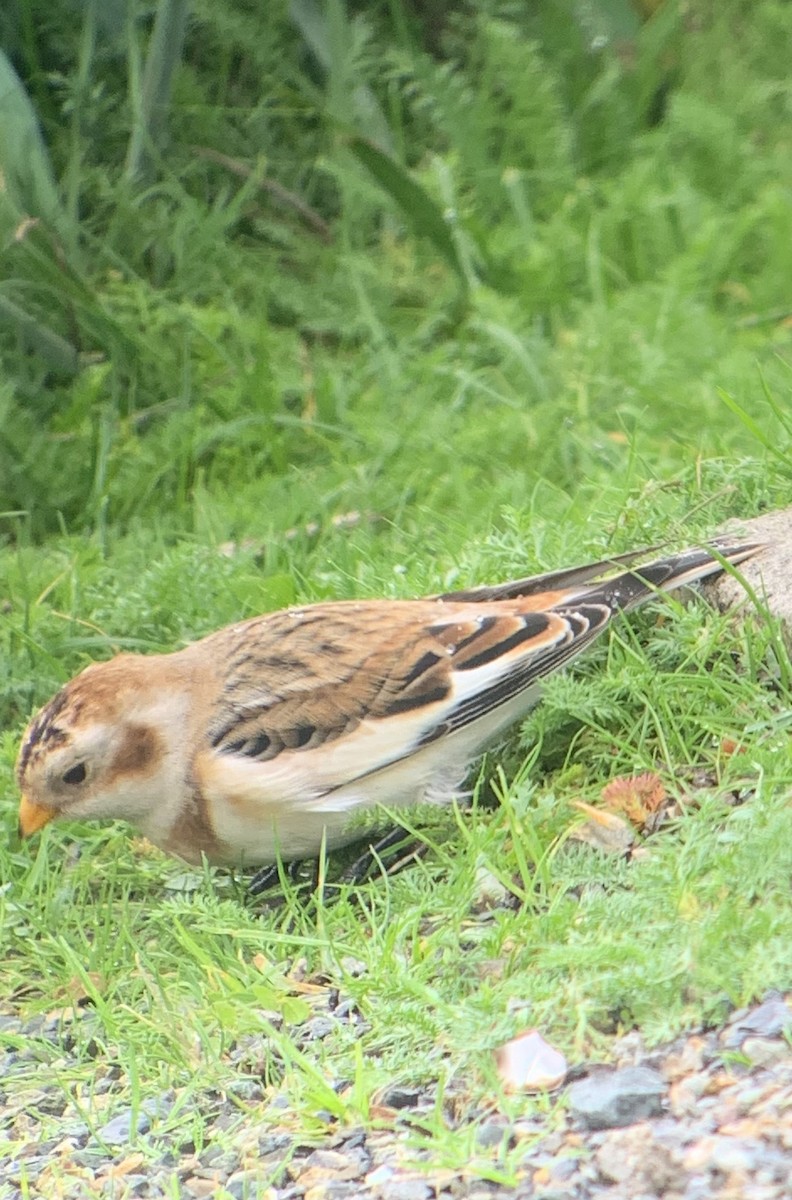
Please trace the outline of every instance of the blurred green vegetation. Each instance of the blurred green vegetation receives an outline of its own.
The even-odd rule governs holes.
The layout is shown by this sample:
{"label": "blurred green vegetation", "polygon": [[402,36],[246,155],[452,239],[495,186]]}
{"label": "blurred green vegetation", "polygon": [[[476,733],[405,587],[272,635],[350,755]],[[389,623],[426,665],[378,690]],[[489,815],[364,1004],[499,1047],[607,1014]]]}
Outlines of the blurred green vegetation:
{"label": "blurred green vegetation", "polygon": [[[721,385],[765,425],[762,377],[782,399],[789,390],[792,156],[785,2],[660,4],[650,16],[624,2],[454,5],[273,3],[193,3],[181,55],[158,110],[162,133],[154,143],[140,127],[156,12],[148,4],[15,0],[0,26],[2,102],[0,224],[0,510],[4,537],[11,541],[64,531],[103,538],[153,520],[194,532],[196,496],[204,498],[224,536],[241,536],[323,516],[327,491],[339,511],[365,506],[374,489],[385,518],[403,520],[415,504],[477,521],[482,496],[520,501],[543,479],[568,492],[641,459],[645,478],[691,469],[697,458],[754,454],[758,448],[716,395]],[[129,172],[130,147],[144,139],[145,177]]]}

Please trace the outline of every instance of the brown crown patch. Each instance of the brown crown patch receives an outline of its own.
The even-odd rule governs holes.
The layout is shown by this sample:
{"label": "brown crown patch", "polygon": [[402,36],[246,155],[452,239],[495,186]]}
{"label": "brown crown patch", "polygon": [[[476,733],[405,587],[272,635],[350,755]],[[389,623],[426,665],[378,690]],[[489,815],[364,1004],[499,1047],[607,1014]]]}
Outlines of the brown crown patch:
{"label": "brown crown patch", "polygon": [[51,749],[66,742],[68,734],[56,723],[69,702],[68,688],[63,688],[37,715],[30,724],[20,750],[17,765],[17,778],[21,782],[31,761]]}
{"label": "brown crown patch", "polygon": [[29,766],[51,750],[68,743],[73,728],[94,720],[108,722],[122,711],[122,697],[147,671],[150,659],[134,655],[120,655],[111,660],[91,665],[69,682],[43,707],[30,724],[21,747],[17,764],[17,776],[21,785]]}

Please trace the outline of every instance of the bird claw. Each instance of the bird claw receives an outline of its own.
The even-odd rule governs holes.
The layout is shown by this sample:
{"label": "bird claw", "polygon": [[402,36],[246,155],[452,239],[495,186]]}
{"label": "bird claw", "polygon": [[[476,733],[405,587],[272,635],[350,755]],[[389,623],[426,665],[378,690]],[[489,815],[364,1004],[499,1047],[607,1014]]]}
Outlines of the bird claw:
{"label": "bird claw", "polygon": [[[415,862],[426,853],[428,846],[419,840],[408,836],[403,828],[397,826],[377,841],[368,845],[365,851],[341,872],[337,880],[324,883],[322,890],[325,898],[334,898],[344,886],[358,886],[370,879],[377,870],[387,875],[393,875]],[[319,859],[297,859],[287,863],[270,864],[258,870],[247,885],[247,895],[254,899],[271,891],[277,894],[267,900],[267,907],[276,906],[283,900],[283,881],[300,887],[305,892],[316,895],[319,889],[320,880]],[[312,871],[307,876],[306,867],[310,865]],[[390,857],[388,851],[397,851]]]}

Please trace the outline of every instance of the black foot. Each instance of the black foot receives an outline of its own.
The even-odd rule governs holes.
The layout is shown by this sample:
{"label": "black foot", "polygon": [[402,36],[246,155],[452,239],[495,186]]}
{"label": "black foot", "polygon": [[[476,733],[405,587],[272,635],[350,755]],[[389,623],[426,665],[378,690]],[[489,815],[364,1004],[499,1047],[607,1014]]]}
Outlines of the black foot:
{"label": "black foot", "polygon": [[[282,873],[290,883],[298,883],[301,872],[305,864],[305,860],[294,860],[285,864],[276,863],[263,867],[257,871],[248,884],[247,889],[249,895],[255,897],[281,886]],[[318,867],[318,859],[315,866]]]}
{"label": "black foot", "polygon": [[[426,844],[409,836],[403,828],[397,826],[375,843],[368,846],[367,850],[342,872],[339,882],[350,884],[361,884],[371,877],[377,868],[383,869],[387,875],[395,874],[417,860],[425,854],[428,848]],[[384,858],[391,849],[397,851],[392,857]]]}
{"label": "black foot", "polygon": [[[326,899],[338,893],[343,885],[359,885],[381,870],[388,875],[395,874],[423,856],[428,849],[427,845],[410,837],[402,827],[395,827],[375,843],[368,844],[365,851],[338,875],[335,881],[325,882],[324,893]],[[269,892],[276,894],[267,901],[267,906],[282,902],[282,880],[284,876],[290,883],[300,887],[307,895],[316,893],[319,886],[319,859],[311,860],[295,860],[290,862],[265,866],[255,873],[247,886],[248,896],[255,898]]]}

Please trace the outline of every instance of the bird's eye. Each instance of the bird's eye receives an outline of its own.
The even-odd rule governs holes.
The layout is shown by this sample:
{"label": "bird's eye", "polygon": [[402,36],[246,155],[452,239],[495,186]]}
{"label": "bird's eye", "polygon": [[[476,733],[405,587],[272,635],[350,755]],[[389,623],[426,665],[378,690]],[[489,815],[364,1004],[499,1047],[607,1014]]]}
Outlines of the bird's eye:
{"label": "bird's eye", "polygon": [[84,763],[78,763],[65,772],[62,778],[63,783],[70,785],[78,785],[84,782],[86,778],[86,768]]}

